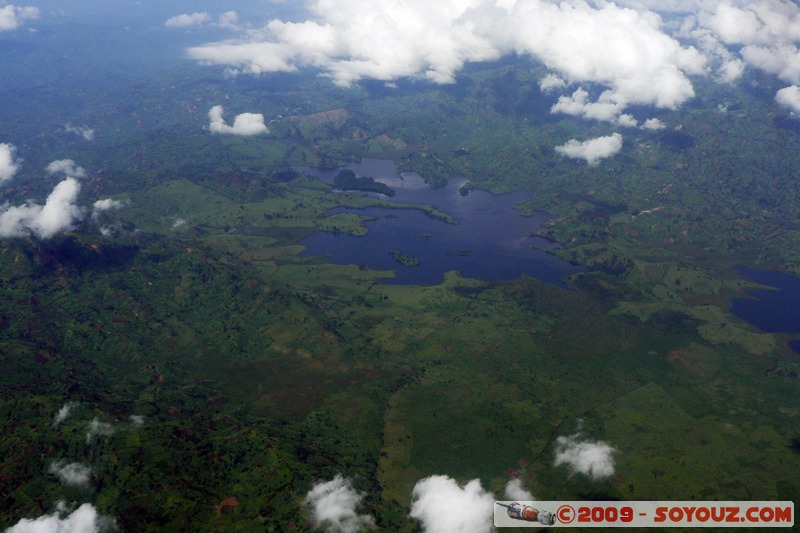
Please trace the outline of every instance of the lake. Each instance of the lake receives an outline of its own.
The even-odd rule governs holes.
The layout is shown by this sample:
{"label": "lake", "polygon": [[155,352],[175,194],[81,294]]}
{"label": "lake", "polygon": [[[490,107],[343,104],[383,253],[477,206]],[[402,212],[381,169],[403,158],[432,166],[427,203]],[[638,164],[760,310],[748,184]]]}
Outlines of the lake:
{"label": "lake", "polygon": [[[376,218],[368,223],[369,233],[363,237],[321,232],[302,240],[305,256],[326,256],[329,261],[339,264],[360,264],[370,269],[395,271],[395,277],[384,282],[396,284],[439,284],[448,270],[459,270],[462,276],[489,281],[511,281],[526,273],[550,284],[566,287],[562,280],[568,275],[586,270],[543,251],[556,246],[548,240],[531,236],[531,232],[551,217],[542,211],[532,216],[522,216],[513,207],[530,197],[530,193],[515,193],[496,195],[474,189],[465,197],[458,190],[468,180],[452,179],[445,187],[430,189],[419,174],[413,172],[398,174],[394,162],[385,160],[366,159],[359,163],[335,169],[301,169],[306,173],[331,184],[341,168],[351,169],[358,176],[368,176],[393,188],[397,194],[387,200],[403,204],[430,205],[458,220],[460,224],[451,224],[429,217],[420,210],[374,208],[358,209],[342,209],[333,212],[349,212]],[[420,266],[404,266],[389,254],[393,249],[410,258],[420,259]]]}
{"label": "lake", "polygon": [[[800,277],[774,270],[757,270],[741,266],[735,269],[741,275],[751,281],[775,288],[775,290],[762,289],[750,291],[751,298],[735,298],[731,300],[731,310],[734,314],[765,332],[788,333],[800,333]],[[794,351],[800,353],[800,339],[796,339],[788,343]]]}

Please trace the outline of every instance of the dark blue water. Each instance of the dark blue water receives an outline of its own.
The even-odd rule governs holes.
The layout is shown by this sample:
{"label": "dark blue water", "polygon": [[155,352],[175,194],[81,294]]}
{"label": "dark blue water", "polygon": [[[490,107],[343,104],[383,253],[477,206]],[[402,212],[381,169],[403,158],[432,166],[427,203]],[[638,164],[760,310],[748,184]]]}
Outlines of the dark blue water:
{"label": "dark blue water", "polygon": [[[361,163],[346,166],[360,176],[369,176],[392,187],[397,193],[390,200],[396,203],[430,205],[458,220],[460,224],[449,224],[430,217],[418,210],[373,208],[343,211],[377,218],[367,224],[370,233],[362,237],[320,232],[302,241],[306,249],[302,255],[309,256],[328,255],[327,259],[337,264],[361,264],[370,269],[395,271],[395,277],[385,282],[397,284],[437,284],[443,282],[444,272],[457,269],[465,277],[491,281],[510,281],[525,273],[546,282],[564,287],[563,277],[585,270],[536,248],[552,248],[553,244],[543,238],[531,237],[530,233],[550,217],[545,212],[529,217],[519,215],[513,207],[531,196],[528,192],[497,195],[475,190],[463,197],[458,190],[467,180],[451,180],[446,187],[430,189],[417,173],[398,174],[392,161],[364,159]],[[398,250],[408,256],[422,260],[420,266],[408,267],[401,265],[389,255],[389,250]],[[338,170],[302,169],[307,173],[331,183]]]}
{"label": "dark blue water", "polygon": [[[737,316],[745,320],[765,332],[790,333],[800,333],[800,277],[778,271],[771,271],[757,270],[741,266],[736,268],[737,272],[748,280],[775,288],[775,290],[762,289],[750,291],[751,298],[736,298],[731,300],[731,311]],[[800,354],[800,338],[789,342],[789,347]]]}

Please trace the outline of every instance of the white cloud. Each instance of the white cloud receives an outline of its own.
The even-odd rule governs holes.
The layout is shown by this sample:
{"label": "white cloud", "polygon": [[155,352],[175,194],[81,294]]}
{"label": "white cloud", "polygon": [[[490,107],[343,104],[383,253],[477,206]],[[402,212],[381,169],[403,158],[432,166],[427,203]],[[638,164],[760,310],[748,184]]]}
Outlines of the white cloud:
{"label": "white cloud", "polygon": [[695,94],[687,75],[703,73],[706,59],[695,48],[683,46],[662,30],[660,18],[652,12],[621,8],[610,2],[587,3],[582,0],[570,0],[558,3],[530,0],[487,2],[483,0],[408,0],[402,3],[391,0],[315,0],[309,5],[314,19],[301,22],[270,21],[262,30],[246,32],[241,39],[209,44],[189,49],[189,55],[199,61],[233,67],[233,71],[257,74],[278,71],[289,71],[308,66],[321,68],[339,85],[346,86],[363,78],[391,81],[403,77],[422,77],[437,83],[451,83],[465,63],[495,59],[510,53],[528,54],[542,61],[553,73],[543,80],[543,90],[560,86],[559,80],[570,83],[598,83],[606,87],[598,103],[611,106],[619,112],[630,103],[646,104],[673,109]]}
{"label": "white cloud", "polygon": [[267,133],[270,132],[264,123],[264,118],[262,114],[247,113],[243,113],[236,116],[234,121],[233,126],[229,126],[224,120],[222,116],[224,111],[222,106],[218,105],[211,108],[208,114],[210,122],[209,127],[210,131],[214,133],[229,134],[249,136]]}
{"label": "white cloud", "polygon": [[549,73],[540,81],[540,90],[543,92],[549,92],[565,88],[567,86],[566,82],[555,74]]}
{"label": "white cloud", "polygon": [[644,104],[673,109],[695,94],[687,75],[701,73],[705,65],[705,59],[693,47],[684,47],[661,29],[661,18],[651,12],[620,8],[612,2],[602,2],[597,9],[582,1],[563,2],[556,4],[545,2],[527,2],[517,1],[510,14],[511,32],[517,50],[531,53],[569,82],[576,83],[595,82],[607,87],[598,99],[598,103],[622,108],[631,103]]}
{"label": "white cloud", "polygon": [[53,422],[53,426],[56,427],[66,420],[69,415],[76,404],[71,402],[63,405],[57,412],[54,416]]}
{"label": "white cloud", "polygon": [[63,460],[57,460],[52,462],[49,468],[49,473],[55,475],[63,485],[84,486],[89,484],[91,477],[91,469],[79,463],[67,463]]}
{"label": "white cloud", "polygon": [[72,228],[73,222],[81,218],[80,209],[74,203],[81,187],[74,178],[67,178],[56,186],[48,197],[45,204],[37,214],[30,226],[34,233],[42,238],[48,238],[59,232]]}
{"label": "white cloud", "polygon": [[624,127],[629,127],[633,128],[638,127],[638,122],[632,115],[628,114],[620,114],[616,119],[616,123]]}
{"label": "white cloud", "polygon": [[740,44],[746,42],[751,43],[758,39],[758,35],[762,25],[755,13],[747,8],[740,9],[725,2],[719,2],[712,13],[705,13],[701,14],[706,26],[710,29],[726,44]]}
{"label": "white cloud", "polygon": [[644,129],[649,130],[655,131],[664,129],[666,126],[660,119],[656,118],[652,118],[645,120],[641,127]]}
{"label": "white cloud", "polygon": [[792,111],[793,113],[800,114],[800,88],[796,85],[791,86],[778,90],[775,97],[776,102]]}
{"label": "white cloud", "polygon": [[590,102],[588,91],[582,88],[578,88],[571,96],[561,96],[551,109],[551,113],[562,113],[574,116],[581,116],[585,118],[606,121],[612,121],[616,119],[622,111],[622,107],[619,103],[607,102]]}
{"label": "white cloud", "polygon": [[718,68],[717,72],[718,76],[718,80],[724,83],[732,83],[739,79],[743,75],[745,67],[744,62],[736,58],[729,58]]}
{"label": "white cloud", "polygon": [[565,465],[574,473],[581,473],[595,480],[606,478],[615,474],[613,455],[616,450],[604,442],[583,440],[579,434],[566,437],[558,437],[556,443],[555,466]]}
{"label": "white cloud", "polygon": [[579,88],[570,96],[560,96],[558,100],[551,108],[551,113],[561,113],[596,120],[613,122],[625,127],[638,127],[638,122],[632,115],[623,113],[624,104],[620,102],[607,101],[603,101],[605,97],[601,96],[600,100],[594,102],[590,101],[588,92],[584,88]]}
{"label": "white cloud", "polygon": [[81,178],[85,177],[86,173],[84,168],[75,165],[75,162],[71,159],[55,160],[48,164],[47,168],[47,172],[51,174],[63,173],[67,177]]}
{"label": "white cloud", "polygon": [[145,421],[145,417],[141,415],[130,415],[129,420],[132,426],[137,427],[141,427],[143,426]]}
{"label": "white cloud", "polygon": [[202,25],[209,22],[211,20],[211,16],[205,12],[196,12],[189,14],[182,14],[171,17],[165,23],[165,27],[176,28],[183,28]]}
{"label": "white cloud", "polygon": [[718,57],[722,64],[717,70],[719,81],[731,82],[741,77],[746,65],[777,76],[784,81],[800,85],[800,49],[797,44],[800,39],[800,6],[788,0],[770,0],[750,1],[738,0],[716,1],[708,0],[697,4],[693,17],[687,17],[684,34],[698,40],[709,55]]}
{"label": "white cloud", "polygon": [[236,11],[229,11],[220,15],[217,23],[220,27],[233,30],[239,29],[238,22],[239,19]]}
{"label": "white cloud", "polygon": [[32,20],[38,18],[40,13],[38,8],[29,6],[27,7],[23,7],[12,5],[8,5],[0,8],[0,31],[14,30],[21,26],[26,20]]}
{"label": "white cloud", "polygon": [[97,200],[93,205],[92,214],[92,218],[96,219],[101,213],[109,210],[120,209],[127,205],[123,202],[107,198],[108,199]]}
{"label": "white cloud", "polygon": [[688,19],[683,30],[685,35],[697,40],[708,55],[718,57],[722,64],[718,71],[719,80],[731,82],[740,77],[746,65],[777,76],[783,81],[794,84],[800,84],[800,49],[797,44],[800,39],[800,7],[795,3],[785,0],[763,0],[756,2],[726,1],[703,2],[695,8],[696,14]]}
{"label": "white cloud", "polygon": [[652,10],[657,12],[674,13],[686,13],[696,11],[698,8],[716,0],[615,0],[615,3],[622,6],[634,8],[639,10],[644,9]]}
{"label": "white cloud", "polygon": [[374,519],[368,515],[360,515],[355,511],[364,496],[353,488],[349,480],[337,475],[333,480],[322,483],[316,483],[303,502],[311,507],[311,515],[315,528],[324,528],[326,532],[341,533],[351,533],[374,528]]}
{"label": "white cloud", "polygon": [[82,217],[81,209],[74,203],[80,190],[80,185],[76,179],[70,177],[59,183],[49,195],[44,206],[29,202],[21,206],[0,205],[0,237],[12,237],[33,234],[43,239],[47,239],[60,232],[72,229],[74,223]]}
{"label": "white cloud", "polygon": [[86,435],[86,443],[89,444],[97,437],[109,437],[115,432],[115,428],[111,424],[100,421],[98,418],[95,418],[88,424],[89,430]]}
{"label": "white cloud", "polygon": [[62,517],[64,504],[59,504],[59,510],[51,515],[42,516],[35,519],[22,519],[15,525],[7,529],[5,533],[95,533],[104,529],[114,529],[115,521],[111,518],[99,515],[96,509],[90,503],[85,503],[66,517]]}
{"label": "white cloud", "polygon": [[[424,0],[309,0],[309,19],[298,21],[272,20],[259,29],[241,29],[240,38],[190,48],[188,54],[200,62],[228,66],[228,72],[257,74],[317,67],[342,87],[368,77],[389,82],[404,77],[421,77],[436,83],[451,83],[465,63],[495,59],[513,53],[531,56],[543,62],[550,72],[539,84],[542,91],[562,90],[571,84],[600,90],[596,100],[574,93],[558,103],[554,111],[632,126],[631,118],[623,116],[627,107],[634,104],[674,110],[695,95],[690,76],[712,74],[717,81],[731,83],[739,80],[748,66],[774,75],[787,83],[800,86],[800,5],[789,0],[591,0],[442,0],[435,2]],[[223,14],[218,25],[235,29],[239,20],[227,20]]]}
{"label": "white cloud", "polygon": [[421,521],[423,530],[428,533],[480,533],[492,531],[493,519],[494,495],[485,491],[477,478],[462,486],[448,476],[431,476],[417,482],[412,493],[411,517]]}
{"label": "white cloud", "polygon": [[19,169],[20,160],[14,157],[16,149],[13,145],[5,143],[0,143],[0,184],[1,184],[11,179]]}
{"label": "white cloud", "polygon": [[574,159],[583,159],[591,166],[595,166],[603,159],[611,157],[620,151],[622,147],[622,137],[619,133],[615,133],[609,136],[600,137],[581,142],[573,139],[563,145],[555,147],[555,150],[562,155]]}
{"label": "white cloud", "polygon": [[87,126],[76,127],[69,123],[64,126],[66,132],[73,133],[82,137],[86,140],[90,141],[94,140],[95,131]]}
{"label": "white cloud", "polygon": [[112,209],[118,209],[124,207],[125,205],[124,203],[119,201],[108,198],[96,201],[93,205],[93,209],[95,212],[100,211],[104,211]]}
{"label": "white cloud", "polygon": [[520,501],[535,501],[536,499],[531,493],[522,486],[522,480],[515,478],[508,481],[505,487],[504,491],[506,499]]}
{"label": "white cloud", "polygon": [[255,42],[234,41],[214,43],[188,49],[189,56],[204,63],[218,65],[236,65],[237,68],[228,69],[228,73],[237,74],[243,71],[253,74],[260,74],[266,72],[288,72],[295,71],[296,67],[290,65],[289,60],[292,54],[288,48],[271,42]]}
{"label": "white cloud", "polygon": [[473,3],[460,0],[444,0],[437,2],[414,0],[400,4],[392,0],[315,0],[309,7],[315,19],[301,22],[270,21],[263,29],[246,34],[243,40],[211,44],[190,49],[190,56],[205,62],[234,66],[239,71],[254,73],[293,70],[300,66],[315,66],[326,70],[338,85],[347,86],[363,77],[389,81],[402,77],[419,75],[438,83],[452,83],[456,71],[466,62],[499,57],[498,51],[487,41],[473,31],[471,21],[459,19]]}

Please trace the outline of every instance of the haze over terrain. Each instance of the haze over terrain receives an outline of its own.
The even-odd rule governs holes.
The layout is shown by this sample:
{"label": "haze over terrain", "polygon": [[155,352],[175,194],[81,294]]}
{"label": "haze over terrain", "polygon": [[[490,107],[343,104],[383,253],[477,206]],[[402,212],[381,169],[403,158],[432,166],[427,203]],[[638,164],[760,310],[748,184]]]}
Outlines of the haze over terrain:
{"label": "haze over terrain", "polygon": [[[494,500],[795,500],[800,497],[800,361],[795,351],[800,323],[753,324],[738,310],[776,275],[752,274],[746,267],[800,275],[800,10],[792,1],[676,0],[439,0],[173,1],[0,1],[0,468],[0,527],[12,532],[43,531],[493,531]],[[498,245],[529,248],[518,278],[493,277],[485,235],[497,235]],[[342,244],[371,234],[385,239],[373,262]],[[430,251],[458,226],[474,229],[474,238]],[[345,253],[309,253],[310,238]],[[436,282],[410,283],[431,263]]]}

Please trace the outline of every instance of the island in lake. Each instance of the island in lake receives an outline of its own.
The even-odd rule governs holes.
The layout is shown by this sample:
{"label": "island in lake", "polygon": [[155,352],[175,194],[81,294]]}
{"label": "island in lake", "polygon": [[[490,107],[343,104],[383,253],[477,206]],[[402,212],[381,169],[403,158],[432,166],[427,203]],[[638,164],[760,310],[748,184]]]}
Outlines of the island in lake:
{"label": "island in lake", "polygon": [[346,190],[356,190],[368,192],[376,192],[390,197],[395,195],[395,190],[383,183],[377,182],[371,177],[357,177],[353,171],[349,169],[343,169],[334,177],[334,186],[339,189]]}
{"label": "island in lake", "polygon": [[389,250],[389,255],[396,261],[406,267],[415,267],[421,265],[421,260],[417,258],[409,256],[398,250]]}

